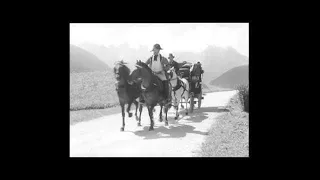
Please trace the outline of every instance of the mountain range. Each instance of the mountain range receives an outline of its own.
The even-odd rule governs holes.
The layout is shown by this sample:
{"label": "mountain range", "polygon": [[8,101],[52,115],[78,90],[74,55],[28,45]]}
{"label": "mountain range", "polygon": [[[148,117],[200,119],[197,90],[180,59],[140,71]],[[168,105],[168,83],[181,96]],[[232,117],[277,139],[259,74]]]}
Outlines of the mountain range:
{"label": "mountain range", "polygon": [[[224,48],[210,45],[205,49],[201,52],[190,52],[176,51],[172,52],[175,56],[177,62],[181,62],[185,61],[194,63],[198,61],[202,63],[202,66],[205,72],[203,78],[204,83],[208,83],[212,80],[216,78],[225,72],[235,67],[243,65],[248,65],[249,62],[248,57],[241,54],[231,47]],[[118,46],[114,46],[112,45],[107,47],[103,45],[99,45],[91,43],[86,42],[78,45],[80,47],[90,52],[110,67],[113,67],[116,61],[123,60],[129,63],[128,66],[129,68],[133,68],[136,60],[141,60],[145,61],[153,54],[150,52],[151,48],[146,46],[140,46],[138,49],[132,48],[127,44],[122,44]],[[168,57],[168,54],[162,54],[166,57]]]}

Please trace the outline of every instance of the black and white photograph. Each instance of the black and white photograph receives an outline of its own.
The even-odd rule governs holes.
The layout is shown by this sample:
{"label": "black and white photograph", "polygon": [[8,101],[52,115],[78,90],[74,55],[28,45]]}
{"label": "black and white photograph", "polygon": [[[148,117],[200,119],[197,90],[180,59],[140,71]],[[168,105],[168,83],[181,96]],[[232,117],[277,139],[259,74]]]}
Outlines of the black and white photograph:
{"label": "black and white photograph", "polygon": [[249,157],[249,22],[227,23],[211,23],[69,23],[70,51],[70,157],[217,157]]}

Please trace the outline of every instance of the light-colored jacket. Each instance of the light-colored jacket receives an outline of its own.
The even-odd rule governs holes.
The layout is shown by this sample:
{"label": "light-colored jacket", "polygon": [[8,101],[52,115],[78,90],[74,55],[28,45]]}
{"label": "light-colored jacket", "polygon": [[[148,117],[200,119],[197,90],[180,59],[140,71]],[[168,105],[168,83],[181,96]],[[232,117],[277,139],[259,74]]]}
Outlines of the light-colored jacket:
{"label": "light-colored jacket", "polygon": [[[162,70],[159,71],[154,73],[162,80],[166,80],[168,79],[166,71],[169,70],[170,66],[168,61],[165,57],[160,54],[158,54],[158,58],[156,59],[159,59],[162,67]],[[155,69],[153,68],[152,67],[152,63],[154,63],[154,55],[152,55],[146,62],[147,66],[148,64],[151,69]]]}
{"label": "light-colored jacket", "polygon": [[[170,66],[169,68],[169,63],[167,59],[163,56],[160,54],[158,55],[161,57],[160,61],[162,65],[164,71],[165,69],[165,71],[169,70]],[[147,59],[146,64],[149,65],[150,68],[152,65],[152,61],[154,57],[154,55],[151,56],[151,57]]]}

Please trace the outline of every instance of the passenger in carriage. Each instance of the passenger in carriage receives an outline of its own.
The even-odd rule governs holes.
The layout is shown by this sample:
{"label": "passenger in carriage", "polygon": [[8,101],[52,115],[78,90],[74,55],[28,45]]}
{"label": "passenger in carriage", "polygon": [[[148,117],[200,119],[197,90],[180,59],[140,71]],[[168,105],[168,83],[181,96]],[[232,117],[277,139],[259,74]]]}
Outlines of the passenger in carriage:
{"label": "passenger in carriage", "polygon": [[171,69],[173,66],[177,75],[179,74],[179,64],[174,60],[173,60],[175,56],[174,57],[172,53],[170,53],[168,58],[169,60],[169,64]]}

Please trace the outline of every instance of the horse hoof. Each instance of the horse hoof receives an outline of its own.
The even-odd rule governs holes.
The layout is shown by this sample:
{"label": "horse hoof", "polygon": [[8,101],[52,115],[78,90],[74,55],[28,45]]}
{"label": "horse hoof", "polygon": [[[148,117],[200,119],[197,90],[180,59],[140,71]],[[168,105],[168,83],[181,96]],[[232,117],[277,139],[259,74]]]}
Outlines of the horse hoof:
{"label": "horse hoof", "polygon": [[161,118],[160,117],[159,122],[162,122],[164,120]]}
{"label": "horse hoof", "polygon": [[165,122],[165,126],[168,126],[168,122]]}
{"label": "horse hoof", "polygon": [[153,126],[150,126],[149,128],[149,132],[150,131],[154,130]]}
{"label": "horse hoof", "polygon": [[124,127],[121,127],[120,131],[122,131],[120,132],[124,131]]}
{"label": "horse hoof", "polygon": [[177,117],[173,118],[176,120],[179,118]]}
{"label": "horse hoof", "polygon": [[141,123],[137,123],[137,126],[141,126]]}
{"label": "horse hoof", "polygon": [[130,116],[128,117],[132,117],[133,114],[131,113],[127,114]]}
{"label": "horse hoof", "polygon": [[186,115],[188,115],[188,112],[186,112]]}

